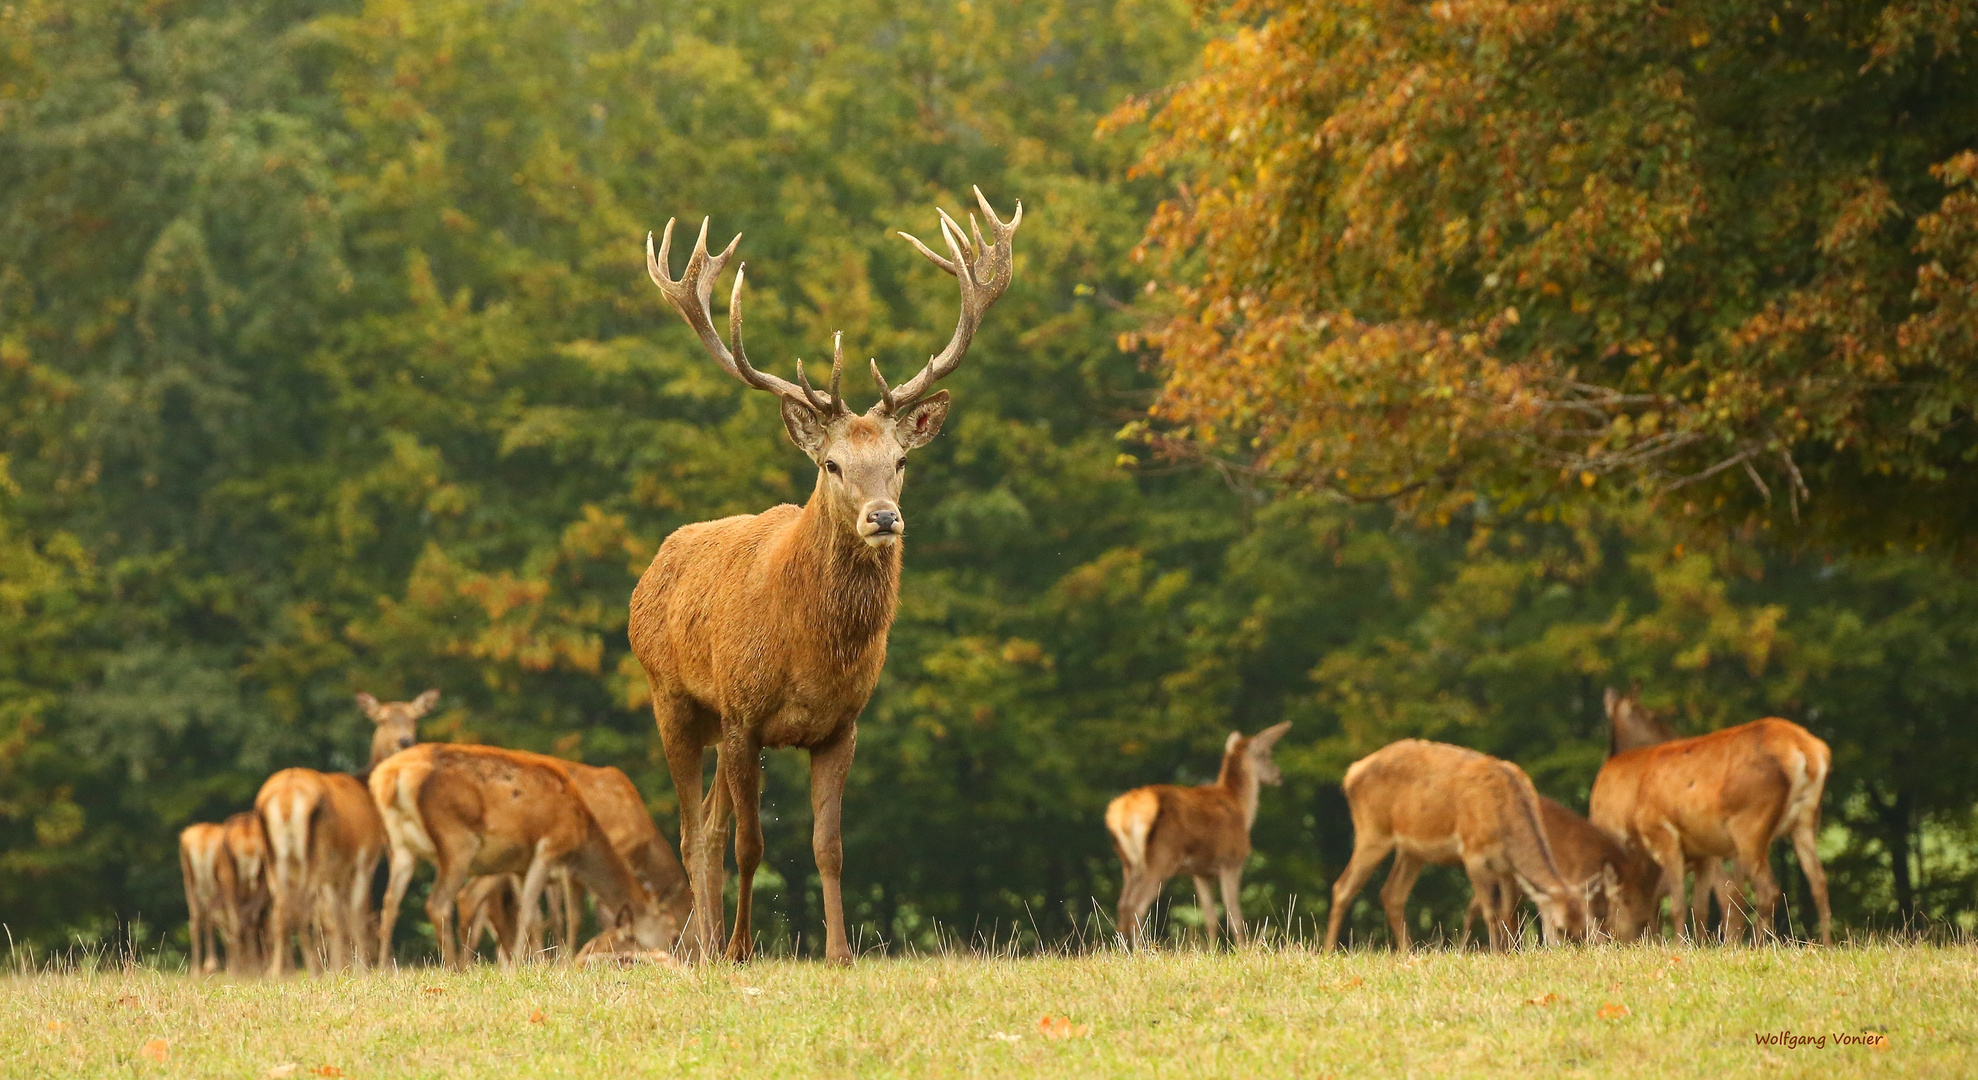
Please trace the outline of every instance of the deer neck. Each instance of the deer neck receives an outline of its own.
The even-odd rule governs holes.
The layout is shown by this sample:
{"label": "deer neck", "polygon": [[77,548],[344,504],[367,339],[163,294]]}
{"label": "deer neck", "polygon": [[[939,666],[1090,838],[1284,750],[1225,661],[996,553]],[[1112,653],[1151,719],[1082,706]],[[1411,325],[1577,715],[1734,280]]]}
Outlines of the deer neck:
{"label": "deer neck", "polygon": [[1256,774],[1243,750],[1239,748],[1225,755],[1216,784],[1234,799],[1241,810],[1246,831],[1253,825],[1257,810],[1260,786]]}
{"label": "deer neck", "polygon": [[808,607],[832,657],[849,667],[861,660],[874,639],[884,640],[896,611],[901,565],[901,542],[875,549],[857,535],[854,509],[847,509],[826,494],[822,476],[799,519],[793,556],[787,566],[794,586],[812,596]]}
{"label": "deer neck", "polygon": [[639,906],[647,902],[646,891],[626,863],[611,846],[601,827],[592,821],[585,844],[571,864],[573,875],[596,897],[600,912],[621,910],[629,906]]}

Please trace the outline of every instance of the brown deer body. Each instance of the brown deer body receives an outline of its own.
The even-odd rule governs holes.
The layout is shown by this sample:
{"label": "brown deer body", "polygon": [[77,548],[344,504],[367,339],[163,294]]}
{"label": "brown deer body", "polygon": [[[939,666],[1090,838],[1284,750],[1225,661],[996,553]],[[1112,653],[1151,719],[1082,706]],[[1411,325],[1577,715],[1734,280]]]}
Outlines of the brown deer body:
{"label": "brown deer body", "polygon": [[215,945],[216,936],[230,943],[236,933],[238,917],[234,902],[235,888],[233,864],[226,851],[224,826],[212,823],[197,823],[184,828],[179,835],[180,861],[189,919],[191,971],[209,973],[219,970],[219,960]]}
{"label": "brown deer body", "polygon": [[[1613,940],[1633,940],[1651,916],[1659,871],[1647,857],[1630,857],[1619,844],[1585,818],[1555,800],[1541,795],[1539,801],[1541,824],[1562,877],[1586,899],[1589,922]],[[1473,894],[1458,942],[1467,942],[1474,920],[1495,918],[1508,926],[1521,894],[1514,880],[1500,877],[1492,895]]]}
{"label": "brown deer body", "polygon": [[[843,353],[835,347],[829,395],[811,388],[799,363],[796,384],[755,370],[741,345],[743,272],[737,272],[730,300],[730,343],[715,332],[709,302],[715,281],[741,238],[717,256],[706,251],[706,222],[681,279],[670,277],[671,221],[659,251],[648,248],[649,275],[722,369],[750,387],[777,394],[789,437],[818,465],[816,486],[807,504],[685,526],[666,538],[632,595],[628,637],[648,679],[657,724],[681,807],[681,852],[691,887],[691,927],[698,956],[712,958],[724,928],[722,853],[729,812],[735,813],[739,900],[726,956],[737,961],[752,955],[752,886],[763,849],[759,816],[762,749],[803,748],[810,754],[814,853],[822,883],[827,959],[846,963],[852,958],[842,913],[841,796],[856,744],[856,721],[878,680],[897,603],[905,520],[899,506],[907,453],[935,437],[948,410],[948,394],[932,387],[962,361],[983,314],[1007,287],[1012,269],[1011,241],[1023,212],[1002,223],[976,191],[994,240],[975,230],[973,246],[944,212],[940,224],[952,259],[913,244],[961,284],[961,315],[950,344],[910,381],[893,390],[871,365],[883,399],[863,416],[849,412],[839,393]],[[717,750],[713,790],[702,798],[703,757],[709,746]]]}
{"label": "brown deer body", "polygon": [[1285,721],[1248,738],[1235,731],[1229,735],[1217,782],[1199,786],[1155,785],[1134,789],[1110,801],[1104,819],[1122,865],[1123,879],[1117,914],[1117,927],[1128,948],[1141,944],[1145,914],[1167,881],[1179,872],[1192,876],[1210,947],[1216,946],[1219,921],[1211,882],[1219,884],[1233,940],[1240,945],[1248,937],[1239,902],[1241,874],[1251,850],[1249,836],[1256,814],[1260,785],[1279,785],[1283,778],[1271,755],[1274,747],[1291,725]]}
{"label": "brown deer body", "polygon": [[426,743],[399,752],[371,772],[370,788],[391,843],[391,870],[379,932],[379,963],[387,962],[398,911],[418,860],[433,862],[437,873],[426,907],[448,967],[464,966],[453,925],[456,897],[471,874],[519,874],[522,880],[515,927],[506,952],[511,961],[527,955],[541,898],[552,871],[563,867],[597,897],[601,921],[608,928],[630,920],[640,944],[651,949],[669,944],[660,906],[614,849],[560,761],[546,756],[491,747]]}
{"label": "brown deer body", "polygon": [[[1815,902],[1822,944],[1831,944],[1831,915],[1825,877],[1817,853],[1820,804],[1832,761],[1829,746],[1797,724],[1769,717],[1709,734],[1622,750],[1620,746],[1633,699],[1608,690],[1608,711],[1616,733],[1615,750],[1594,782],[1590,810],[1593,822],[1631,852],[1645,852],[1661,868],[1657,896],[1666,895],[1680,934],[1688,935],[1684,882],[1685,870],[1699,867],[1699,893],[1712,885],[1713,862],[1733,858],[1739,875],[1753,887],[1754,935],[1769,934],[1780,891],[1768,863],[1771,842],[1789,834]],[[1731,937],[1737,898],[1726,896],[1726,935]]]}
{"label": "brown deer body", "polygon": [[244,811],[229,816],[222,824],[226,856],[233,867],[234,933],[226,943],[228,953],[227,968],[230,973],[242,975],[258,972],[265,963],[270,902],[268,846],[264,827],[259,815],[251,811]]}
{"label": "brown deer body", "polygon": [[[564,761],[563,766],[615,850],[660,903],[669,945],[686,925],[691,900],[684,871],[670,844],[661,836],[636,786],[622,770]],[[498,878],[478,879],[462,890],[459,907],[464,947],[472,951],[483,934],[492,933],[503,951],[512,934],[521,879],[513,874]],[[566,874],[557,874],[545,894],[550,901],[549,922],[560,931],[560,944],[571,949],[577,948],[582,912],[583,886]],[[483,904],[495,905],[484,913]]]}
{"label": "brown deer body", "polygon": [[[1394,743],[1352,764],[1342,781],[1356,835],[1350,862],[1333,887],[1326,942],[1328,952],[1335,946],[1349,905],[1390,850],[1396,856],[1380,895],[1398,950],[1410,947],[1404,904],[1424,864],[1462,864],[1476,894],[1491,898],[1499,880],[1509,880],[1538,906],[1545,941],[1578,940],[1585,932],[1585,901],[1559,870],[1541,823],[1538,797],[1527,776],[1516,765],[1466,748],[1412,739]],[[1512,940],[1507,918],[1511,905],[1501,904],[1488,923],[1492,949],[1507,948]]]}
{"label": "brown deer body", "polygon": [[[269,974],[282,975],[289,961],[291,936],[313,926],[317,938],[328,950],[332,967],[365,967],[364,930],[368,923],[371,882],[385,845],[384,826],[362,783],[348,774],[293,768],[277,771],[261,788],[254,803],[267,837],[271,906],[269,935]],[[312,975],[322,970],[317,948],[306,940],[301,943],[306,966]]]}

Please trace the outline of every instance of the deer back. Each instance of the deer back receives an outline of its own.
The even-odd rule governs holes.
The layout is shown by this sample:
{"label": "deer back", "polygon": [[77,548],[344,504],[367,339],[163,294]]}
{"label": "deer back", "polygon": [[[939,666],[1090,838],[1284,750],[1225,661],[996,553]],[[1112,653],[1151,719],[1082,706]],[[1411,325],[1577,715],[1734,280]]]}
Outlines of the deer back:
{"label": "deer back", "polygon": [[1716,851],[1709,839],[1733,819],[1760,820],[1767,824],[1767,843],[1806,813],[1816,813],[1832,757],[1825,743],[1790,721],[1769,717],[1716,732],[1652,746],[1645,749],[1630,824],[1635,832],[1658,827],[1674,827],[1701,851]]}

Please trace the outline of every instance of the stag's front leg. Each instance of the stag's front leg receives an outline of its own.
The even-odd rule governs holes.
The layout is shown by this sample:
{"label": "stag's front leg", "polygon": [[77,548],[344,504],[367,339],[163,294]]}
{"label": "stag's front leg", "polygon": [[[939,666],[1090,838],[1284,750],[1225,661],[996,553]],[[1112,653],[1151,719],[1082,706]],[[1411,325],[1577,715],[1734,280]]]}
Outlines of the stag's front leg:
{"label": "stag's front leg", "polygon": [[735,855],[738,874],[738,903],[733,930],[726,952],[728,960],[742,963],[752,958],[753,946],[752,923],[752,899],[753,879],[762,859],[764,844],[760,821],[761,749],[760,744],[739,738],[724,747],[725,766],[722,770],[735,817]]}
{"label": "stag's front leg", "polygon": [[811,795],[814,822],[813,849],[823,889],[823,903],[826,920],[826,960],[849,965],[852,958],[844,918],[841,889],[843,859],[841,829],[842,794],[855,751],[856,729],[854,724],[832,742],[810,749]]}

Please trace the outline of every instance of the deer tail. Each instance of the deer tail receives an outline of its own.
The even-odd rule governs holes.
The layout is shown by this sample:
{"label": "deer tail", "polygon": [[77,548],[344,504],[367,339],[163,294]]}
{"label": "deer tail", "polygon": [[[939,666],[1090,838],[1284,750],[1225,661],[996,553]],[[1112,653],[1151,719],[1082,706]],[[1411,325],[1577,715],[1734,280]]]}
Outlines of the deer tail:
{"label": "deer tail", "polygon": [[1137,789],[1116,798],[1108,805],[1105,817],[1106,826],[1114,839],[1122,859],[1128,869],[1138,869],[1146,863],[1146,843],[1159,812],[1159,799],[1150,789]]}
{"label": "deer tail", "polygon": [[270,875],[281,888],[296,889],[307,872],[311,827],[321,794],[315,785],[297,785],[271,799],[264,810],[264,825],[268,834]]}

